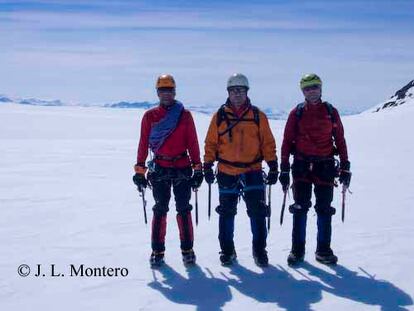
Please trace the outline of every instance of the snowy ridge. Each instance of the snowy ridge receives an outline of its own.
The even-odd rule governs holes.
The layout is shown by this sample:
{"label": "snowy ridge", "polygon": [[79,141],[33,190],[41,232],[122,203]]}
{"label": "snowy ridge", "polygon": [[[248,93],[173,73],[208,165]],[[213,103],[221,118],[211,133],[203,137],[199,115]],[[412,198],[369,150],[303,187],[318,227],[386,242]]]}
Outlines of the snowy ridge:
{"label": "snowy ridge", "polygon": [[391,109],[404,104],[407,105],[414,105],[414,80],[412,80],[406,85],[397,91],[390,99],[383,103],[382,103],[375,107],[368,110],[370,112],[378,112]]}

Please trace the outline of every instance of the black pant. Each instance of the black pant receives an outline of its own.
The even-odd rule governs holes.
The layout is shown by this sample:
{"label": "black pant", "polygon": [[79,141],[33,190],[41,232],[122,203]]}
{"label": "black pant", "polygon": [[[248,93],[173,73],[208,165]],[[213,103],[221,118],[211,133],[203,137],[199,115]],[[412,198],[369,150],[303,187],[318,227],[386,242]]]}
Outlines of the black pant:
{"label": "black pant", "polygon": [[[299,255],[303,255],[305,251],[307,213],[312,204],[311,202],[312,190],[312,182],[294,181],[293,189],[295,204],[290,206],[290,210],[293,214],[292,247],[292,251]],[[333,186],[329,185],[324,185],[314,184],[315,204],[315,208],[317,215],[317,225],[318,229],[317,240],[317,252],[330,252],[331,234],[332,236],[331,223],[332,216],[335,212],[335,209],[331,205],[333,198]]]}
{"label": "black pant", "polygon": [[261,170],[239,175],[230,175],[219,172],[217,177],[219,189],[219,199],[220,205],[215,209],[219,215],[219,239],[221,250],[225,253],[232,253],[234,250],[234,218],[237,213],[237,204],[241,194],[247,206],[247,213],[250,218],[252,235],[253,235],[252,243],[254,252],[262,252],[266,249],[267,228],[266,230],[265,218],[268,214],[268,209],[265,203],[265,188]]}
{"label": "black pant", "polygon": [[165,215],[169,210],[169,203],[171,196],[171,188],[172,186],[176,205],[176,211],[179,213],[185,213],[192,210],[192,207],[189,203],[191,196],[191,179],[192,171],[191,167],[183,168],[166,168],[156,165],[154,172],[149,173],[148,179],[152,186],[153,195],[155,202],[153,209],[154,213],[160,215]]}
{"label": "black pant", "polygon": [[186,250],[192,249],[193,245],[193,231],[191,215],[192,207],[190,203],[191,195],[191,179],[192,171],[191,167],[183,168],[166,168],[156,165],[154,172],[149,173],[148,179],[152,186],[153,195],[155,202],[153,209],[152,236],[152,249],[158,251],[165,251],[166,217],[169,208],[169,203],[171,196],[171,186],[173,189],[177,214],[177,221],[180,233],[181,249]]}

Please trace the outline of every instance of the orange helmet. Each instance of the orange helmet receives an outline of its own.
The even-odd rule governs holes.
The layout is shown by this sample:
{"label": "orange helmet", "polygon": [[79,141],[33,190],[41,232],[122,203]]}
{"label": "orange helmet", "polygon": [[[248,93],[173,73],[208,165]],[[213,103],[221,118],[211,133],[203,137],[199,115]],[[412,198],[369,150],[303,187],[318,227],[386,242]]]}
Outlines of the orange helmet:
{"label": "orange helmet", "polygon": [[175,88],[176,86],[175,81],[172,75],[167,74],[163,74],[158,77],[156,84],[156,89],[161,88]]}

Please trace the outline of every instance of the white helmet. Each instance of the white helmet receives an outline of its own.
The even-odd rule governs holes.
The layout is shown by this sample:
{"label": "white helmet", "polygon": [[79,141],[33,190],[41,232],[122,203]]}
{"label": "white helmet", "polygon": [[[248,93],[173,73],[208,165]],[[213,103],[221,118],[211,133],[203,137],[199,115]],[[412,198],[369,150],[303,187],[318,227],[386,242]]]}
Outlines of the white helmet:
{"label": "white helmet", "polygon": [[248,80],[246,76],[240,73],[234,73],[236,74],[231,75],[228,80],[227,83],[227,89],[231,88],[232,87],[239,86],[246,87],[248,90],[249,88],[249,84]]}

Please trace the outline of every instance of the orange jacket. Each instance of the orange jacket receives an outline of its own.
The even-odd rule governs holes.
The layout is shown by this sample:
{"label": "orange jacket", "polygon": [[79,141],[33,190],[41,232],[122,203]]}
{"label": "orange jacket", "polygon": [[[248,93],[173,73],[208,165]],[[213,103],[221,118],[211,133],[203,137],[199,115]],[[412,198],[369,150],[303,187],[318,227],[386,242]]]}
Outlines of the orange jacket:
{"label": "orange jacket", "polygon": [[[231,162],[250,163],[262,158],[267,162],[277,160],[276,151],[276,143],[270,128],[268,120],[265,114],[259,110],[259,126],[254,120],[254,113],[250,102],[241,113],[238,113],[227,103],[225,107],[225,112],[230,119],[237,118],[248,110],[242,119],[249,119],[252,121],[242,121],[232,128],[232,139],[228,133],[220,136],[219,133],[225,132],[228,127],[227,123],[224,119],[217,127],[218,112],[214,114],[209,127],[205,141],[205,148],[204,163],[212,163],[220,158]],[[219,161],[218,168],[219,171],[230,175],[236,175],[248,172],[262,169],[261,161],[250,165],[247,167],[238,167],[225,163]],[[230,125],[235,123],[236,121],[231,120]]]}

